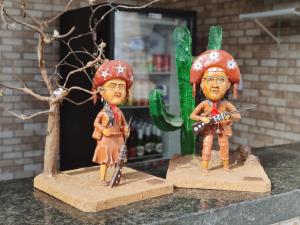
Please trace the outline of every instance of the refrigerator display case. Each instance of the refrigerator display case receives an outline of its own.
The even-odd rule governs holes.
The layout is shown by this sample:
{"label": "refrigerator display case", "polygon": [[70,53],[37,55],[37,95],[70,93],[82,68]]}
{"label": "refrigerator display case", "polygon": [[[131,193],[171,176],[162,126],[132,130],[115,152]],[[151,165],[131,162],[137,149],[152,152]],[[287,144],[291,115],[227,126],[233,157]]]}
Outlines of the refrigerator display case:
{"label": "refrigerator display case", "polygon": [[[180,132],[161,132],[150,122],[148,98],[150,91],[158,88],[162,90],[168,110],[174,114],[179,114],[179,100],[173,40],[173,32],[176,26],[187,26],[190,30],[193,37],[195,33],[195,12],[189,11],[167,10],[148,8],[139,10],[118,9],[107,16],[101,23],[97,29],[97,41],[103,40],[107,45],[105,54],[108,59],[121,59],[132,65],[134,72],[134,82],[127,103],[120,107],[128,121],[132,116],[131,135],[127,141],[128,149],[128,161],[147,160],[155,158],[167,158],[176,153],[180,153]],[[61,169],[71,169],[90,165],[96,142],[90,137],[93,130],[93,120],[101,108],[101,103],[94,106],[90,103],[79,107],[65,102],[61,108],[61,126],[60,161]],[[88,7],[66,12],[61,18],[61,34],[69,30],[72,26],[76,26],[76,31],[73,35],[88,32],[88,22],[91,11]],[[78,50],[85,48],[92,52],[94,47],[90,39],[76,43]],[[90,89],[91,85],[87,79],[77,77],[72,83]],[[104,7],[95,14],[94,18],[100,18],[109,8]],[[65,46],[61,46],[61,59],[67,54],[68,50]],[[72,98],[83,98],[78,94],[73,94]],[[63,69],[60,74],[67,74],[67,70]]]}

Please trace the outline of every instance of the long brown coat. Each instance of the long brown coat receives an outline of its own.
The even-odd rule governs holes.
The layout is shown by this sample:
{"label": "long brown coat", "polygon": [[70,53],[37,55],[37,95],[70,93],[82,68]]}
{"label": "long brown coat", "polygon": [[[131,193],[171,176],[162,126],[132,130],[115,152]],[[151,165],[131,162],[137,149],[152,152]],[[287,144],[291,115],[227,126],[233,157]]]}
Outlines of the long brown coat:
{"label": "long brown coat", "polygon": [[[199,121],[201,120],[200,117],[209,117],[212,110],[213,109],[212,102],[208,100],[205,100],[200,103],[194,110],[191,114],[190,117],[192,120]],[[232,114],[230,120],[225,120],[220,122],[221,127],[221,132],[227,135],[227,136],[231,136],[232,135],[232,131],[231,127],[232,123],[232,120],[240,120],[241,116],[239,113],[235,113],[237,114]],[[227,100],[222,100],[224,101],[221,101],[217,108],[219,113],[221,113],[227,111],[227,112],[234,111],[236,110],[235,106]],[[204,134],[210,131],[212,127],[208,127],[203,130]]]}
{"label": "long brown coat", "polygon": [[114,125],[110,126],[109,123],[109,117],[105,111],[101,110],[98,114],[94,122],[94,126],[101,134],[104,129],[109,129],[111,136],[105,136],[104,133],[98,141],[97,139],[97,144],[93,158],[93,162],[100,164],[104,164],[111,165],[116,164],[118,159],[120,148],[124,143],[125,133],[126,121],[123,114],[119,108],[117,108],[118,118]]}

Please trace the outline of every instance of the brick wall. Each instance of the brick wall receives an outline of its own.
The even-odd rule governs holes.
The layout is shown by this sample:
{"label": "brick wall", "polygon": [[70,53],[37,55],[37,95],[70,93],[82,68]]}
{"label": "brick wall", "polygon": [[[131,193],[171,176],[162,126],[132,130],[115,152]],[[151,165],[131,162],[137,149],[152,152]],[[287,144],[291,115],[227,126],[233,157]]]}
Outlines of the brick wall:
{"label": "brick wall", "polygon": [[[300,33],[299,20],[293,20],[281,21],[280,38],[281,42],[280,47],[264,32],[252,21],[242,21],[238,18],[240,13],[247,13],[277,9],[296,7],[300,6],[299,1],[287,0],[289,1],[275,0],[254,0],[250,1],[244,0],[218,0],[206,1],[198,0],[184,1],[179,0],[175,1],[169,1],[168,7],[175,8],[182,8],[197,11],[197,51],[200,53],[206,50],[209,27],[216,24],[223,26],[223,49],[229,51],[238,61],[242,73],[243,83],[243,90],[239,94],[239,99],[235,103],[238,107],[251,105],[256,106],[256,109],[242,114],[242,120],[234,125],[234,135],[231,139],[233,146],[240,144],[247,144],[254,147],[269,146],[300,141]],[[276,36],[278,24],[277,20],[261,20]]]}
{"label": "brick wall", "polygon": [[[160,3],[169,8],[192,9],[198,11],[197,26],[197,49],[199,53],[206,50],[208,27],[217,23],[223,27],[224,33],[223,49],[228,50],[238,61],[242,72],[244,89],[240,94],[240,99],[236,102],[236,106],[255,105],[256,111],[244,113],[242,121],[234,125],[235,134],[232,140],[233,144],[248,144],[256,147],[294,142],[300,140],[300,34],[296,21],[282,22],[281,37],[282,44],[279,49],[271,38],[259,29],[256,24],[250,21],[240,21],[238,17],[240,13],[252,12],[286,7],[299,6],[298,1],[267,0],[263,1],[255,0],[251,1],[225,0],[214,0],[210,1],[194,0],[185,1],[181,0],[165,0]],[[41,172],[42,166],[46,125],[46,117],[39,117],[25,122],[13,117],[0,109],[0,180],[29,177]],[[27,82],[28,86],[40,93],[46,92],[44,85],[40,81],[36,60],[36,48],[37,36],[23,27],[17,26],[15,30],[8,30],[1,23],[0,32],[0,82],[5,82],[16,84],[14,77],[18,77]],[[46,108],[46,105],[41,104],[30,97],[14,91],[6,91],[4,97],[0,97],[0,104],[9,109],[27,114]],[[28,7],[37,18],[47,18],[62,9],[63,1],[59,0],[31,0]],[[47,59],[48,67],[52,68],[59,58],[57,43],[47,50]],[[6,1],[11,13],[20,16],[20,11],[14,1]],[[276,21],[267,21],[266,25],[276,34]],[[73,7],[78,7],[86,5],[85,1],[75,0]],[[136,4],[136,1],[125,1],[130,4]]]}

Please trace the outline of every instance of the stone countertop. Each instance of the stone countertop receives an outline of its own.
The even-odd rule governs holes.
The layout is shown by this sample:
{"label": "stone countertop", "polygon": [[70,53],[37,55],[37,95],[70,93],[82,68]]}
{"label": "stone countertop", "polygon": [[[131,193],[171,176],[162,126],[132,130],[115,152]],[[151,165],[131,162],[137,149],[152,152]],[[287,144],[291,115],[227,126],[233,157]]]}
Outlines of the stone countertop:
{"label": "stone countertop", "polygon": [[[33,188],[33,180],[31,178],[0,182],[0,224],[6,225],[47,224],[70,224],[74,225],[81,224],[244,224],[270,224],[300,216],[300,143],[293,144],[261,148],[253,150],[254,154],[259,157],[272,183],[272,191],[269,193],[258,193],[189,189],[175,189],[173,194],[139,202],[100,212],[94,213],[84,213],[44,193]],[[158,161],[147,165],[135,165],[134,168],[161,177],[165,178],[168,165],[168,161]]]}

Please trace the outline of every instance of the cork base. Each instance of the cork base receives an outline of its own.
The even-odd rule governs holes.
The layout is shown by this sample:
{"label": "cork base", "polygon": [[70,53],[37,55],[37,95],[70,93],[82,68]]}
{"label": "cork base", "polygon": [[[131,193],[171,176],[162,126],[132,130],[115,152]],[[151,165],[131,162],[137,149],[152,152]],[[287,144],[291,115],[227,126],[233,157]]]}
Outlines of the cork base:
{"label": "cork base", "polygon": [[[47,177],[42,174],[39,175],[34,178],[34,187],[74,207],[85,212],[95,212],[135,202],[168,194],[173,193],[173,185],[169,184],[163,179],[150,175],[128,168],[124,167],[121,183],[116,187],[102,186],[99,177],[99,167],[92,167],[88,168],[84,168],[62,172],[51,178]],[[110,180],[114,171],[113,169],[108,169],[107,180]]]}
{"label": "cork base", "polygon": [[209,169],[206,173],[201,167],[201,158],[193,156],[181,156],[173,157],[170,162],[166,178],[167,182],[173,183],[175,187],[190,188],[215,189],[219,190],[246,191],[251,192],[269,192],[271,189],[271,183],[263,168],[255,156],[251,155],[244,165],[239,165],[235,164],[231,165],[229,171],[224,170],[217,151],[213,151],[209,165]]}

